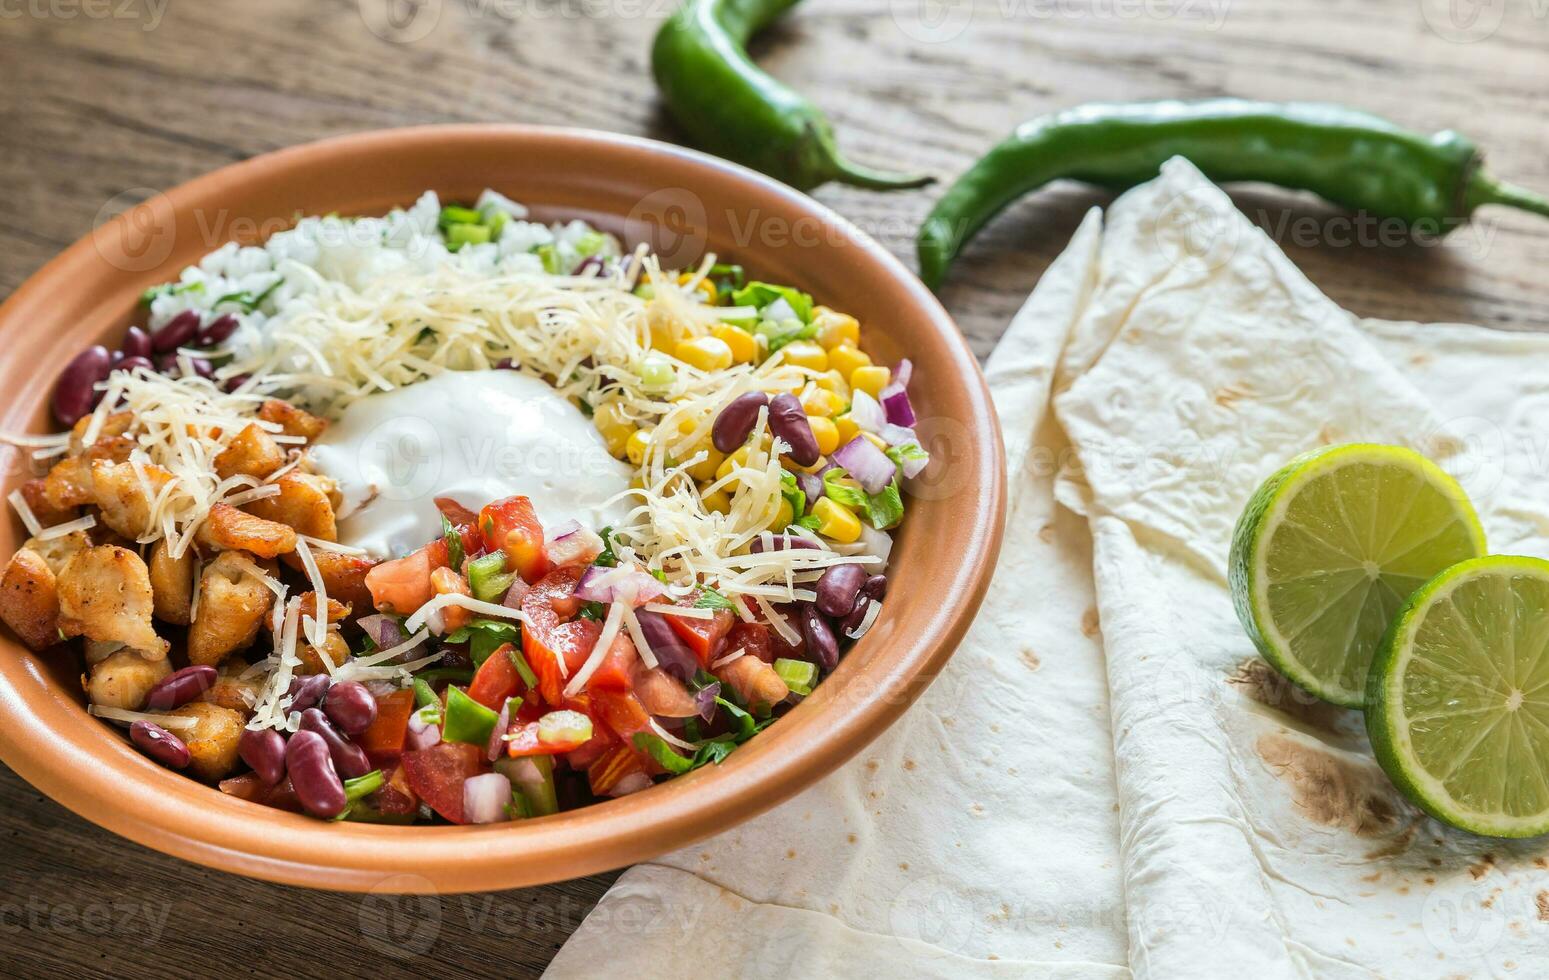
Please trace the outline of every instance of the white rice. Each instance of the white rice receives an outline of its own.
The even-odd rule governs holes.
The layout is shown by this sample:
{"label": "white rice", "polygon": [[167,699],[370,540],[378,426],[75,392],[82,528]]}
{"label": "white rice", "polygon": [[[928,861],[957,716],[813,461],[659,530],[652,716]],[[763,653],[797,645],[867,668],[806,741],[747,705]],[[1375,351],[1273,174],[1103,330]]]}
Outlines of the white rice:
{"label": "white rice", "polygon": [[[583,259],[578,245],[596,229],[581,220],[546,225],[526,220],[527,208],[487,188],[474,205],[502,210],[509,216],[498,240],[449,251],[437,227],[442,204],[435,192],[426,191],[412,206],[377,217],[343,218],[336,216],[308,217],[269,237],[262,246],[223,245],[183,271],[173,289],[160,292],[150,303],[149,327],[154,332],[184,310],[197,310],[206,323],[223,312],[236,315],[241,325],[223,348],[241,356],[259,348],[266,323],[318,291],[323,282],[341,282],[356,290],[387,275],[426,273],[447,263],[470,272],[488,274],[542,271],[544,265],[534,250],[553,245],[561,269],[572,269]],[[599,256],[618,256],[618,242],[609,234]],[[265,297],[251,312],[232,296]]]}

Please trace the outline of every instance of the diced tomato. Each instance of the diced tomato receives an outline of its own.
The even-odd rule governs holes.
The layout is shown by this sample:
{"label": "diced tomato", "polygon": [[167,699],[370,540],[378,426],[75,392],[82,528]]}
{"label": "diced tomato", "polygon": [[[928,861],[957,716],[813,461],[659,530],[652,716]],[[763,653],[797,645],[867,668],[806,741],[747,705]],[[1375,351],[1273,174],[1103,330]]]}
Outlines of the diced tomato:
{"label": "diced tomato", "polygon": [[586,771],[592,793],[597,796],[606,796],[625,777],[635,773],[642,773],[646,771],[638,755],[625,745],[618,745],[603,753]]}
{"label": "diced tomato", "polygon": [[[432,589],[436,595],[456,594],[471,597],[471,589],[463,575],[455,571],[450,567],[442,567],[434,570],[431,574]],[[443,632],[448,633],[456,631],[469,622],[473,615],[472,611],[464,607],[456,606],[447,606],[440,610]]]}
{"label": "diced tomato", "polygon": [[402,753],[407,733],[408,720],[414,709],[413,692],[409,689],[403,689],[381,697],[377,698],[377,714],[371,725],[353,739],[365,751],[369,759],[376,767],[385,769],[396,764]]}
{"label": "diced tomato", "polygon": [[776,656],[771,638],[772,631],[769,626],[762,623],[737,622],[726,636],[725,649],[728,653],[742,648],[748,655],[753,656],[766,663],[773,663]]}
{"label": "diced tomato", "polygon": [[612,747],[619,744],[619,740],[607,729],[599,724],[594,726],[594,733],[591,739],[567,755],[566,760],[571,767],[578,771],[584,771]]}
{"label": "diced tomato", "polygon": [[650,716],[640,701],[633,693],[599,690],[591,692],[592,717],[613,732],[620,740],[640,757],[646,772],[653,774],[661,772],[660,766],[647,755],[634,747],[633,736],[640,733],[654,733]]}
{"label": "diced tomato", "polygon": [[394,769],[383,786],[372,796],[371,805],[379,812],[384,814],[405,815],[416,813],[420,800],[409,785],[405,769],[400,765]]}
{"label": "diced tomato", "polygon": [[483,766],[483,747],[461,742],[441,742],[428,748],[403,753],[402,764],[409,788],[438,814],[454,823],[463,824],[463,786],[467,779],[478,774]]}
{"label": "diced tomato", "polygon": [[521,688],[522,681],[512,656],[516,649],[508,643],[496,648],[478,669],[468,687],[467,692],[470,698],[498,713],[509,698],[517,694]]}
{"label": "diced tomato", "polygon": [[[522,599],[522,611],[528,617],[522,633],[523,651],[539,682],[539,692],[550,705],[560,708],[566,679],[582,666],[591,652],[601,628],[591,620],[561,621],[575,614],[580,604],[573,594],[582,571],[577,568],[557,569],[537,583]],[[560,656],[564,657],[564,670],[560,666]]]}
{"label": "diced tomato", "polygon": [[526,582],[536,583],[549,572],[549,563],[544,546],[544,532],[529,499],[524,496],[513,496],[484,506],[479,515],[479,528],[482,533],[485,547],[489,551],[504,550],[511,564]]}
{"label": "diced tomato", "polygon": [[366,575],[365,584],[371,594],[373,605],[378,611],[406,616],[411,615],[435,595],[431,579],[433,570],[447,566],[447,549],[443,539],[437,540],[404,557],[384,562],[372,568]]}
{"label": "diced tomato", "polygon": [[745,656],[729,662],[716,672],[717,678],[736,692],[738,700],[757,713],[761,713],[789,696],[789,688],[773,667],[757,658]]}
{"label": "diced tomato", "polygon": [[661,668],[645,668],[642,662],[634,668],[633,691],[647,712],[654,716],[676,718],[689,717],[700,713],[694,698],[685,685]]}
{"label": "diced tomato", "polygon": [[302,807],[288,776],[272,787],[255,773],[251,772],[219,782],[219,790],[224,793],[251,802],[293,812],[301,812]]}
{"label": "diced tomato", "polygon": [[509,739],[507,752],[510,757],[519,757],[539,755],[562,755],[575,751],[591,740],[549,741],[541,741],[538,736],[539,724],[535,721],[514,726]]}
{"label": "diced tomato", "polygon": [[617,634],[606,655],[588,680],[587,690],[629,691],[632,687],[634,667],[639,663],[638,652],[629,636],[622,631]]}
{"label": "diced tomato", "polygon": [[804,659],[805,649],[805,641],[800,635],[800,608],[794,605],[782,604],[775,607],[785,620],[798,634],[797,641],[793,644],[786,641],[779,632],[770,628],[770,640],[773,658]]}
{"label": "diced tomato", "polygon": [[478,523],[478,515],[451,497],[435,497],[434,503],[441,514],[454,525],[476,527]]}
{"label": "diced tomato", "polygon": [[[721,650],[721,644],[737,618],[731,610],[717,610],[710,619],[691,618],[664,614],[664,619],[695,654],[702,667],[708,667]],[[678,601],[676,605],[693,607],[698,597],[697,591]]]}

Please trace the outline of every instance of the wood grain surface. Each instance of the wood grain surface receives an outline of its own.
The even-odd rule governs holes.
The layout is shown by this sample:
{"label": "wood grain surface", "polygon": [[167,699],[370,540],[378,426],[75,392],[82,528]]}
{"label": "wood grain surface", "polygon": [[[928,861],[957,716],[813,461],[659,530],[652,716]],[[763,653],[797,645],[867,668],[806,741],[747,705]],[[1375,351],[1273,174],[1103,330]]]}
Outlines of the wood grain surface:
{"label": "wood grain surface", "polygon": [[[649,38],[673,0],[0,0],[0,295],[8,294],[56,252],[125,206],[216,167],[298,142],[371,128],[449,121],[514,121],[582,126],[673,139],[648,78]],[[859,160],[952,177],[1018,121],[1074,102],[1216,95],[1351,102],[1419,129],[1459,128],[1487,148],[1494,172],[1549,191],[1548,0],[811,0],[756,44],[762,62],[832,112],[845,146]],[[199,868],[115,838],[43,798],[13,774],[0,769],[0,973],[27,976],[536,976],[613,878],[606,875],[549,888],[422,900],[334,895],[262,884]],[[1266,191],[1243,191],[1237,199],[1330,296],[1363,316],[1476,322],[1511,329],[1549,329],[1549,223],[1494,210],[1440,245],[1399,244],[1316,203]],[[1088,207],[1106,198],[1076,187],[1057,187],[1013,207],[970,247],[941,296],[982,357]],[[816,193],[913,265],[912,234],[935,192],[880,194],[826,187]]]}

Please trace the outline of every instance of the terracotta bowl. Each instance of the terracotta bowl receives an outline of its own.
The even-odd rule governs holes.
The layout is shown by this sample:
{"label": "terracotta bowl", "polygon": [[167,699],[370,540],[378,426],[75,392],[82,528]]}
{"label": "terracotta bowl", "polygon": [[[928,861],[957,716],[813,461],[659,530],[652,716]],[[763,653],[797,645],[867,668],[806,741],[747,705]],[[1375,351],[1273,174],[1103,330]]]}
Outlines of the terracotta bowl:
{"label": "terracotta bowl", "polygon": [[[944,665],[974,616],[989,581],[1003,531],[1004,481],[1001,440],[980,368],[947,314],[911,273],[859,229],[808,197],[738,166],[665,144],[592,132],[510,126],[454,126],[365,133],[284,150],[216,171],[109,219],[46,266],[1,307],[0,429],[50,432],[45,406],[56,374],[77,351],[93,342],[115,343],[135,313],[138,294],[229,240],[258,241],[302,213],[369,214],[410,203],[428,187],[448,199],[470,199],[488,185],[532,206],[538,218],[585,217],[634,241],[649,240],[669,258],[687,264],[708,248],[766,279],[794,283],[864,324],[863,345],[882,363],[909,356],[917,367],[911,388],[935,462],[917,487],[895,548],[886,613],[814,695],[726,761],[629,797],[516,825],[409,828],[327,823],[237,800],[149,761],[115,730],[84,713],[77,654],[62,647],[37,656],[7,638],[0,653],[0,759],[56,801],[107,829],[169,854],[228,871],[319,889],[458,892],[526,886],[595,873],[651,858],[720,831],[779,803],[841,765],[898,717]],[[27,450],[11,452],[6,493],[27,477]],[[0,529],[0,557],[10,556],[23,534],[18,521]]]}

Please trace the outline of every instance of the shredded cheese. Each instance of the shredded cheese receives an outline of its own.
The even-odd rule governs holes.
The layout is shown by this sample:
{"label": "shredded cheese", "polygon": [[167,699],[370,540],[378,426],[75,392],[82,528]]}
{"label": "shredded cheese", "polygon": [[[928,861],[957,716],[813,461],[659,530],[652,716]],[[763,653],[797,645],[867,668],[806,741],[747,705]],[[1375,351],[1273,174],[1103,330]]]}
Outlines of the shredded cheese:
{"label": "shredded cheese", "polygon": [[710,620],[714,618],[714,610],[679,606],[661,603],[648,603],[641,608],[664,615],[690,619]]}
{"label": "shredded cheese", "polygon": [[510,619],[526,623],[528,618],[519,610],[456,593],[446,593],[435,597],[425,603],[405,621],[404,628],[411,632],[417,631],[429,621],[432,615],[449,606],[457,606],[495,618]]}
{"label": "shredded cheese", "polygon": [[649,720],[649,726],[657,736],[672,746],[689,751],[697,751],[698,747],[694,744],[678,738],[667,731],[653,718]]}
{"label": "shredded cheese", "polygon": [[170,731],[181,731],[190,729],[198,725],[198,719],[181,716],[155,714],[93,704],[87,707],[88,713],[103,719],[120,722],[127,725],[139,721],[155,724]]}
{"label": "shredded cheese", "polygon": [[624,624],[634,644],[639,655],[647,668],[654,669],[660,664],[645,635],[634,612],[626,603],[623,616]]}
{"label": "shredded cheese", "polygon": [[311,583],[314,594],[314,614],[306,620],[308,640],[319,652],[320,657],[331,676],[335,671],[330,658],[321,652],[326,639],[328,626],[326,585],[306,540],[297,539],[295,550]]}
{"label": "shredded cheese", "polygon": [[39,540],[51,540],[71,534],[75,532],[88,530],[96,526],[96,518],[89,514],[79,518],[43,529],[35,535]]}
{"label": "shredded cheese", "polygon": [[882,603],[874,600],[868,600],[867,608],[862,619],[853,630],[846,631],[846,636],[854,640],[858,640],[870,630],[881,613]]}
{"label": "shredded cheese", "polygon": [[16,511],[31,536],[36,537],[42,533],[43,527],[28,504],[19,487],[8,495],[7,500]]}
{"label": "shredded cheese", "polygon": [[711,664],[711,670],[718,669],[740,658],[746,654],[745,648],[740,647],[730,653],[720,658]]}
{"label": "shredded cheese", "polygon": [[765,618],[773,629],[789,644],[794,646],[801,642],[801,636],[771,604],[762,596],[755,596],[754,600],[759,606]]}

